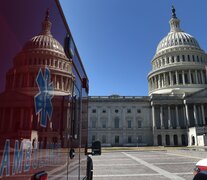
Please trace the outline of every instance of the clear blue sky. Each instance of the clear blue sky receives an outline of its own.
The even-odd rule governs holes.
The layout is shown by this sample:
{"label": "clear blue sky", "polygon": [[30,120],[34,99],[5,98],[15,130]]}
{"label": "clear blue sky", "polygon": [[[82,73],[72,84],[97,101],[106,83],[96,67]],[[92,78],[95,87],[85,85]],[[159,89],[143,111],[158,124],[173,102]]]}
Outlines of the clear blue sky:
{"label": "clear blue sky", "polygon": [[171,17],[171,9],[172,3],[175,7],[177,16],[181,21],[181,29],[195,37],[203,49],[207,51],[207,0],[60,0],[64,12],[75,42],[89,78],[90,91],[88,95],[107,95],[116,94],[128,96],[141,96],[148,95],[148,86],[147,75],[151,69],[151,61],[154,55],[159,42],[169,31],[169,21]]}

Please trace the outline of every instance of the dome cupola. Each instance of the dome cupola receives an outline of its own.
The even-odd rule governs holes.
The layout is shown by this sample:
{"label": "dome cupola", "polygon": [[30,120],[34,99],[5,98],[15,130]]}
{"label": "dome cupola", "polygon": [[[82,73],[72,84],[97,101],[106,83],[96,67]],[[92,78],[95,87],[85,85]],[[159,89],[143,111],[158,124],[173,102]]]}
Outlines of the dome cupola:
{"label": "dome cupola", "polygon": [[38,91],[37,82],[36,82],[39,71],[43,72],[43,76],[46,68],[49,70],[52,83],[54,87],[54,94],[59,95],[66,95],[71,94],[72,90],[72,85],[75,78],[72,71],[72,60],[67,57],[61,44],[52,36],[51,31],[52,24],[49,20],[49,10],[47,10],[46,15],[42,24],[42,29],[40,34],[31,38],[28,42],[26,42],[22,49],[15,57],[13,61],[14,65],[12,69],[7,72],[7,76],[6,89],[12,91],[14,90],[25,94],[34,95]]}
{"label": "dome cupola", "polygon": [[173,6],[172,9],[172,17],[169,22],[170,26],[170,31],[167,35],[167,36],[163,38],[160,42],[157,47],[156,54],[162,52],[160,51],[166,50],[169,48],[180,46],[187,46],[196,49],[201,49],[198,43],[194,37],[189,34],[182,31],[180,27],[180,21],[176,16],[175,12],[175,8]]}
{"label": "dome cupola", "polygon": [[42,23],[42,29],[40,34],[31,38],[28,42],[27,41],[23,47],[23,51],[32,51],[40,49],[42,50],[45,49],[48,51],[55,52],[59,54],[60,56],[64,56],[66,58],[64,50],[61,44],[52,36],[51,31],[52,24],[49,20],[49,10],[47,10],[45,18],[43,22]]}
{"label": "dome cupola", "polygon": [[180,20],[177,18],[175,9],[176,8],[172,7],[172,16],[169,22],[170,26],[170,31],[159,43],[155,54],[152,60],[152,71],[148,74],[149,90],[149,95],[153,94],[157,94],[186,93],[191,93],[202,89],[207,87],[207,80],[206,75],[205,66],[207,59],[205,52],[201,49],[197,41],[194,37],[187,33],[181,30],[180,25]]}

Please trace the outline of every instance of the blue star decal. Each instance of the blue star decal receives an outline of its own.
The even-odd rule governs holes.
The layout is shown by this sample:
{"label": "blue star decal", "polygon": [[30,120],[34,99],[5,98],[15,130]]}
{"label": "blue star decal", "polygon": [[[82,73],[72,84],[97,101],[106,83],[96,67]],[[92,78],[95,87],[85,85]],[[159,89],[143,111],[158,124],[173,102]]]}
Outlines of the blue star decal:
{"label": "blue star decal", "polygon": [[50,121],[51,120],[53,109],[51,100],[52,100],[54,91],[53,82],[51,82],[50,70],[47,68],[45,68],[44,77],[41,68],[39,71],[36,80],[37,85],[39,89],[39,92],[35,95],[34,100],[35,104],[35,108],[36,114],[41,113],[40,118],[40,126],[45,127],[47,126],[47,115]]}

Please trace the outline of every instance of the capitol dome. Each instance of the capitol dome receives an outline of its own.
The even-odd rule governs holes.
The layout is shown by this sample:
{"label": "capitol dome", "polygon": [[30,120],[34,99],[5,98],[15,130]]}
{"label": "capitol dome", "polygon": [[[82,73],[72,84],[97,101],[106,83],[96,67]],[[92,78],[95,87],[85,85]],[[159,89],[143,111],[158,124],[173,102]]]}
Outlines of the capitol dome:
{"label": "capitol dome", "polygon": [[27,41],[23,47],[23,51],[34,51],[34,49],[38,50],[39,49],[44,50],[42,49],[51,50],[51,52],[55,52],[54,51],[61,54],[62,55],[66,57],[65,54],[64,50],[61,44],[54,38],[53,37],[51,33],[51,27],[52,23],[49,20],[49,15],[46,15],[45,19],[42,23],[42,31],[39,35],[32,37],[28,42]]}
{"label": "capitol dome", "polygon": [[156,53],[158,53],[162,51],[162,50],[166,50],[166,49],[178,46],[185,46],[191,47],[196,49],[200,49],[200,47],[197,41],[194,37],[187,33],[180,31],[171,31],[168,35],[161,40],[157,47]]}
{"label": "capitol dome", "polygon": [[192,93],[207,87],[207,80],[205,68],[205,65],[207,61],[207,56],[205,52],[201,48],[199,44],[195,38],[189,34],[181,30],[180,25],[180,20],[176,16],[174,6],[172,9],[172,17],[169,22],[170,24],[170,31],[159,43],[155,54],[151,62],[152,66],[152,71],[148,74],[149,90],[149,95],[154,94],[173,94],[177,93],[179,94]]}
{"label": "capitol dome", "polygon": [[51,28],[52,24],[49,20],[49,11],[47,11],[44,21],[42,23],[42,30],[40,34],[31,38],[30,40],[25,43],[21,51],[15,56],[13,61],[14,67],[7,72],[7,79],[6,86],[7,90],[14,90],[20,92],[24,94],[29,94],[33,95],[37,93],[38,89],[37,84],[37,77],[40,71],[43,75],[44,77],[47,68],[50,73],[51,84],[52,82],[54,87],[53,91],[55,95],[66,95],[71,94],[72,90],[73,81],[76,79],[72,71],[72,60],[67,57],[61,44],[52,36],[51,32]]}

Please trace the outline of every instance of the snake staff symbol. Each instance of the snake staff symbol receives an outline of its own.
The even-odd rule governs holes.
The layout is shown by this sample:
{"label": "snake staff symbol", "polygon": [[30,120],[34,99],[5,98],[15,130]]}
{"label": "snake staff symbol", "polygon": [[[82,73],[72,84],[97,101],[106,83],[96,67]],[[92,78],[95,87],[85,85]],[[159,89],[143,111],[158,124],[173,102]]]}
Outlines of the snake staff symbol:
{"label": "snake staff symbol", "polygon": [[50,70],[47,68],[45,68],[44,76],[41,69],[39,71],[36,80],[37,86],[38,84],[39,92],[34,96],[35,108],[36,114],[39,114],[40,112],[40,126],[45,127],[47,126],[47,115],[50,121],[51,120],[52,114],[53,109],[51,100],[52,100],[54,91],[53,82],[51,82]]}

